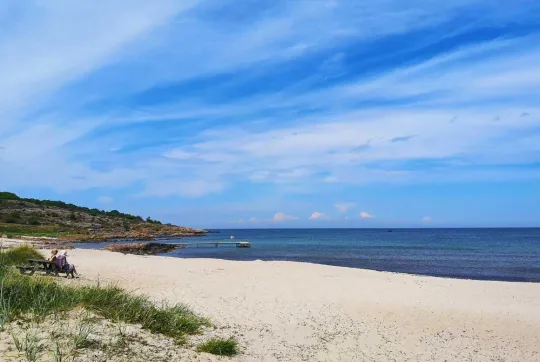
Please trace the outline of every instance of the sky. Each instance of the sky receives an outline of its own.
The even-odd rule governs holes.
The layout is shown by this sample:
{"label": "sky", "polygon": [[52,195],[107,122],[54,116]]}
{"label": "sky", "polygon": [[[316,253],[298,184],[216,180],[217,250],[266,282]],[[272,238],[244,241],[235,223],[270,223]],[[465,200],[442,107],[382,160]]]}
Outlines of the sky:
{"label": "sky", "polygon": [[422,0],[206,0],[30,1],[2,0],[0,10],[0,189],[28,197],[55,199],[107,210],[114,209],[192,227],[215,228],[540,226],[540,16],[540,1],[457,0],[445,2]]}

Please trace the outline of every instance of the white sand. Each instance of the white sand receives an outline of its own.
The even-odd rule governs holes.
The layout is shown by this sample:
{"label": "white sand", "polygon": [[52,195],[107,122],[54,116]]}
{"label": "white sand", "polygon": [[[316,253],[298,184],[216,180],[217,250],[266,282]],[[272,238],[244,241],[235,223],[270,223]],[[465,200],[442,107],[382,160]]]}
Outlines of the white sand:
{"label": "white sand", "polygon": [[134,256],[102,251],[77,249],[70,251],[69,259],[87,280],[116,281],[129,290],[150,294],[153,298],[183,302],[199,313],[208,316],[218,325],[225,328],[224,335],[238,335],[244,353],[233,360],[250,361],[534,361],[540,361],[540,284],[458,280],[405,275],[294,262],[242,262],[207,259],[187,259]]}
{"label": "white sand", "polygon": [[29,244],[27,240],[15,239],[0,237],[0,247],[5,248],[21,245],[25,244]]}

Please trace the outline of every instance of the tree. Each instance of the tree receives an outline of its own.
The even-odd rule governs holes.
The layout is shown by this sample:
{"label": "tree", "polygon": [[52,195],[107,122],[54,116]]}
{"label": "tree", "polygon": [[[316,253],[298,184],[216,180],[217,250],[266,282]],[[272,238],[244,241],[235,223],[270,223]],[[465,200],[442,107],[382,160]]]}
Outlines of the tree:
{"label": "tree", "polygon": [[7,192],[0,192],[0,199],[7,200],[16,200],[20,199],[15,193]]}
{"label": "tree", "polygon": [[33,216],[28,219],[28,224],[31,225],[40,225],[39,219],[37,217]]}

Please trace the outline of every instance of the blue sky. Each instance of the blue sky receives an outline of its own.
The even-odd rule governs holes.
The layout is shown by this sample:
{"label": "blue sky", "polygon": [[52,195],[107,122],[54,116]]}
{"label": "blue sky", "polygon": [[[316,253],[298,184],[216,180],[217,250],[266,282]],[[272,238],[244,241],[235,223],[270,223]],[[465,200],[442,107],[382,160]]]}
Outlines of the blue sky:
{"label": "blue sky", "polygon": [[446,226],[540,226],[540,16],[540,3],[533,1],[460,0],[441,2],[423,0],[205,1],[7,1],[0,2],[0,188],[31,197],[59,199],[87,206],[125,211],[194,227],[395,227]]}

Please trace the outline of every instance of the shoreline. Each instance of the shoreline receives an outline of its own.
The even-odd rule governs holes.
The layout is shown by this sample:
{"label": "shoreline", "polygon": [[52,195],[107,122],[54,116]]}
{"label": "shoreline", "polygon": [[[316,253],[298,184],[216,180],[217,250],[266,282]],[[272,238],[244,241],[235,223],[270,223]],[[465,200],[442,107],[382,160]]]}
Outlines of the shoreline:
{"label": "shoreline", "polygon": [[[517,277],[511,277],[507,278],[503,277],[491,277],[489,276],[483,277],[471,275],[444,274],[422,273],[402,271],[387,269],[374,269],[370,268],[326,263],[300,260],[273,259],[257,258],[226,258],[217,256],[213,257],[197,256],[178,254],[173,255],[175,256],[167,255],[170,253],[159,253],[152,256],[157,256],[184,259],[204,259],[213,260],[236,261],[253,261],[276,262],[281,262],[304,263],[318,265],[322,265],[354,269],[400,274],[415,276],[424,276],[447,279],[470,280],[502,282],[515,283],[540,283],[540,279]],[[90,247],[88,248],[80,248],[87,250],[104,250]],[[80,243],[86,245],[91,245],[94,243]],[[78,244],[72,244],[76,249]],[[186,250],[186,248],[182,248],[182,250]]]}
{"label": "shoreline", "polygon": [[[155,255],[147,255],[150,256],[155,256],[179,259],[217,260],[236,262],[253,262],[257,261],[266,262],[278,262],[301,263],[306,264],[328,266],[332,267],[352,269],[402,275],[437,278],[444,279],[495,282],[519,283],[536,284],[540,284],[540,280],[505,279],[498,279],[486,277],[487,278],[478,278],[455,275],[440,275],[424,273],[416,273],[408,272],[366,268],[343,265],[329,264],[298,260],[281,260],[277,259],[271,260],[258,258],[248,259],[231,259],[215,257],[215,258],[204,257],[180,256],[171,256],[164,254],[159,254]],[[101,250],[103,249],[82,248],[86,250]]]}
{"label": "shoreline", "polygon": [[187,258],[127,255],[100,250],[74,249],[69,252],[69,261],[75,264],[83,279],[67,281],[73,283],[111,282],[133,292],[149,295],[155,301],[181,302],[215,322],[218,328],[227,330],[228,334],[237,336],[244,352],[233,361],[349,361],[353,360],[440,361],[485,360],[526,361],[540,359],[540,284],[534,283],[470,280],[432,277],[290,261],[234,261],[204,258]]}
{"label": "shoreline", "polygon": [[[154,256],[178,259],[213,260],[248,262],[258,261],[269,262],[280,262],[301,263],[359,270],[371,271],[401,275],[438,278],[441,279],[462,280],[513,283],[540,284],[540,280],[525,280],[522,278],[502,278],[465,276],[445,274],[418,273],[383,269],[374,269],[359,267],[332,264],[298,260],[270,260],[262,258],[242,259],[231,259],[216,257],[181,256],[183,255],[173,256],[167,255],[168,253],[163,254],[147,255],[148,256]],[[122,242],[131,243],[136,243],[142,241],[134,239],[119,239],[103,241],[81,242],[74,243],[70,242],[56,244],[52,243],[53,239],[47,238],[44,243],[43,240],[30,238],[20,239],[10,238],[0,238],[0,245],[9,247],[24,244],[29,244],[39,249],[42,248],[50,249],[54,247],[60,249],[64,248],[68,249],[97,250],[104,250],[104,248],[97,249],[91,248],[78,248],[78,245],[89,245],[110,243],[114,245]],[[184,237],[179,237],[175,238],[165,237],[165,239],[181,239]],[[144,240],[143,242],[151,243],[153,241]],[[156,237],[155,242],[161,239]]]}

